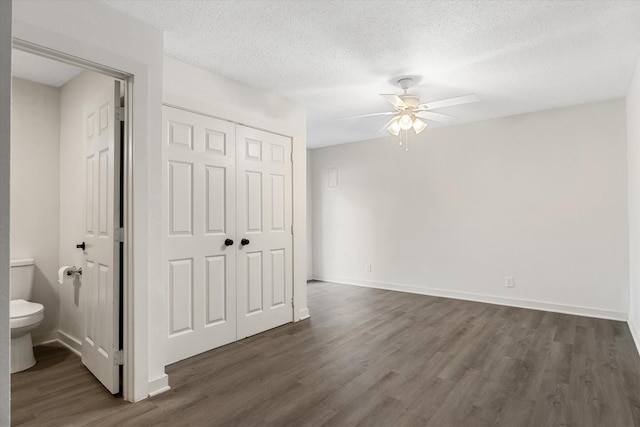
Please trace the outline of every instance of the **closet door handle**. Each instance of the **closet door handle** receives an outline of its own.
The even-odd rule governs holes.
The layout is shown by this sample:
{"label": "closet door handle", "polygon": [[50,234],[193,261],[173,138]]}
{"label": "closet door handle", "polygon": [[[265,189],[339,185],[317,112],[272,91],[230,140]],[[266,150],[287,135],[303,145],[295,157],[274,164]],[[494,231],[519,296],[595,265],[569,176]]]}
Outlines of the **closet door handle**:
{"label": "closet door handle", "polygon": [[248,239],[244,238],[241,241],[241,245],[244,246],[249,245],[250,241]]}
{"label": "closet door handle", "polygon": [[86,250],[86,246],[85,242],[80,243],[82,244],[76,244],[76,248],[81,249],[84,251]]}
{"label": "closet door handle", "polygon": [[226,246],[230,246],[234,244],[234,241],[231,239],[226,239],[224,242],[224,243]]}

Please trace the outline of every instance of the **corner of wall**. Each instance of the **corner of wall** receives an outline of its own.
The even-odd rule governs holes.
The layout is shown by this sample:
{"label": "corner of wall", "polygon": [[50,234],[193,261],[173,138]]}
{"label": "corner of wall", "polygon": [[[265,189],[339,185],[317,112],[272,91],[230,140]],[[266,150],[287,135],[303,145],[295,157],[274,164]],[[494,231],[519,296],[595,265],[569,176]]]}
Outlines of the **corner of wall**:
{"label": "corner of wall", "polygon": [[637,350],[640,355],[640,327],[639,327],[635,318],[630,311],[628,319],[628,325]]}

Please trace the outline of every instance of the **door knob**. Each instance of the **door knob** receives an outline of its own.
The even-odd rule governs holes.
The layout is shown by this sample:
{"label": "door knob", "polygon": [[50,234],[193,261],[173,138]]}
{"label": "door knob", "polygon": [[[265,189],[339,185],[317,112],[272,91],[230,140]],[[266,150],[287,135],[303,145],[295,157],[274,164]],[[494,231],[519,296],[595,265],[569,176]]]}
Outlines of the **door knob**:
{"label": "door knob", "polygon": [[248,239],[244,238],[241,241],[241,245],[245,246],[249,244],[251,242]]}
{"label": "door knob", "polygon": [[84,252],[86,248],[85,242],[80,243],[82,244],[76,244],[76,248],[82,249]]}
{"label": "door knob", "polygon": [[231,239],[226,239],[224,242],[224,243],[226,246],[230,246],[234,244],[234,241]]}

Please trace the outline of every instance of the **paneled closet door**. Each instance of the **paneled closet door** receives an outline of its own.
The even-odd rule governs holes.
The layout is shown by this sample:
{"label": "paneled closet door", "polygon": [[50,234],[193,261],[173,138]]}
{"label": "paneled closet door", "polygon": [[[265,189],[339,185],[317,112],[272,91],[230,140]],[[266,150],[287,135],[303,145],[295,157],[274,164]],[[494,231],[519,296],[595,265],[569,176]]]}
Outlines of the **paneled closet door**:
{"label": "paneled closet door", "polygon": [[238,340],[243,338],[293,321],[292,297],[293,293],[292,236],[292,187],[291,138],[237,125],[236,129],[237,147],[237,238],[239,244],[237,266],[237,292]]}
{"label": "paneled closet door", "polygon": [[232,123],[166,106],[163,109],[163,140],[165,156],[163,192],[164,232],[164,276],[168,279],[169,323],[166,363],[169,364],[236,340],[236,253],[239,242],[230,243],[235,237],[236,200],[235,169],[235,127]]}

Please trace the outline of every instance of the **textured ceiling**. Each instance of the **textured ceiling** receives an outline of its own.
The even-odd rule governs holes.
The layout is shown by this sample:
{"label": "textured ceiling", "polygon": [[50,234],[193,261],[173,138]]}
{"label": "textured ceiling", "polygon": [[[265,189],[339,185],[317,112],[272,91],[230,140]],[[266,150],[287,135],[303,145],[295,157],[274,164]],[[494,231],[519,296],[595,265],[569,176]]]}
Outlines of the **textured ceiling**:
{"label": "textured ceiling", "polygon": [[316,147],[385,136],[386,132],[380,130],[387,118],[377,117],[338,121],[342,117],[389,110],[389,105],[376,94],[400,91],[390,83],[394,77],[405,75],[421,76],[420,84],[412,91],[421,96],[423,102],[471,93],[477,94],[482,102],[437,110],[459,117],[461,123],[624,96],[640,53],[640,1],[322,1],[214,1],[100,0],[105,4],[165,31],[165,51],[167,55],[306,106],[308,111],[308,147]]}

